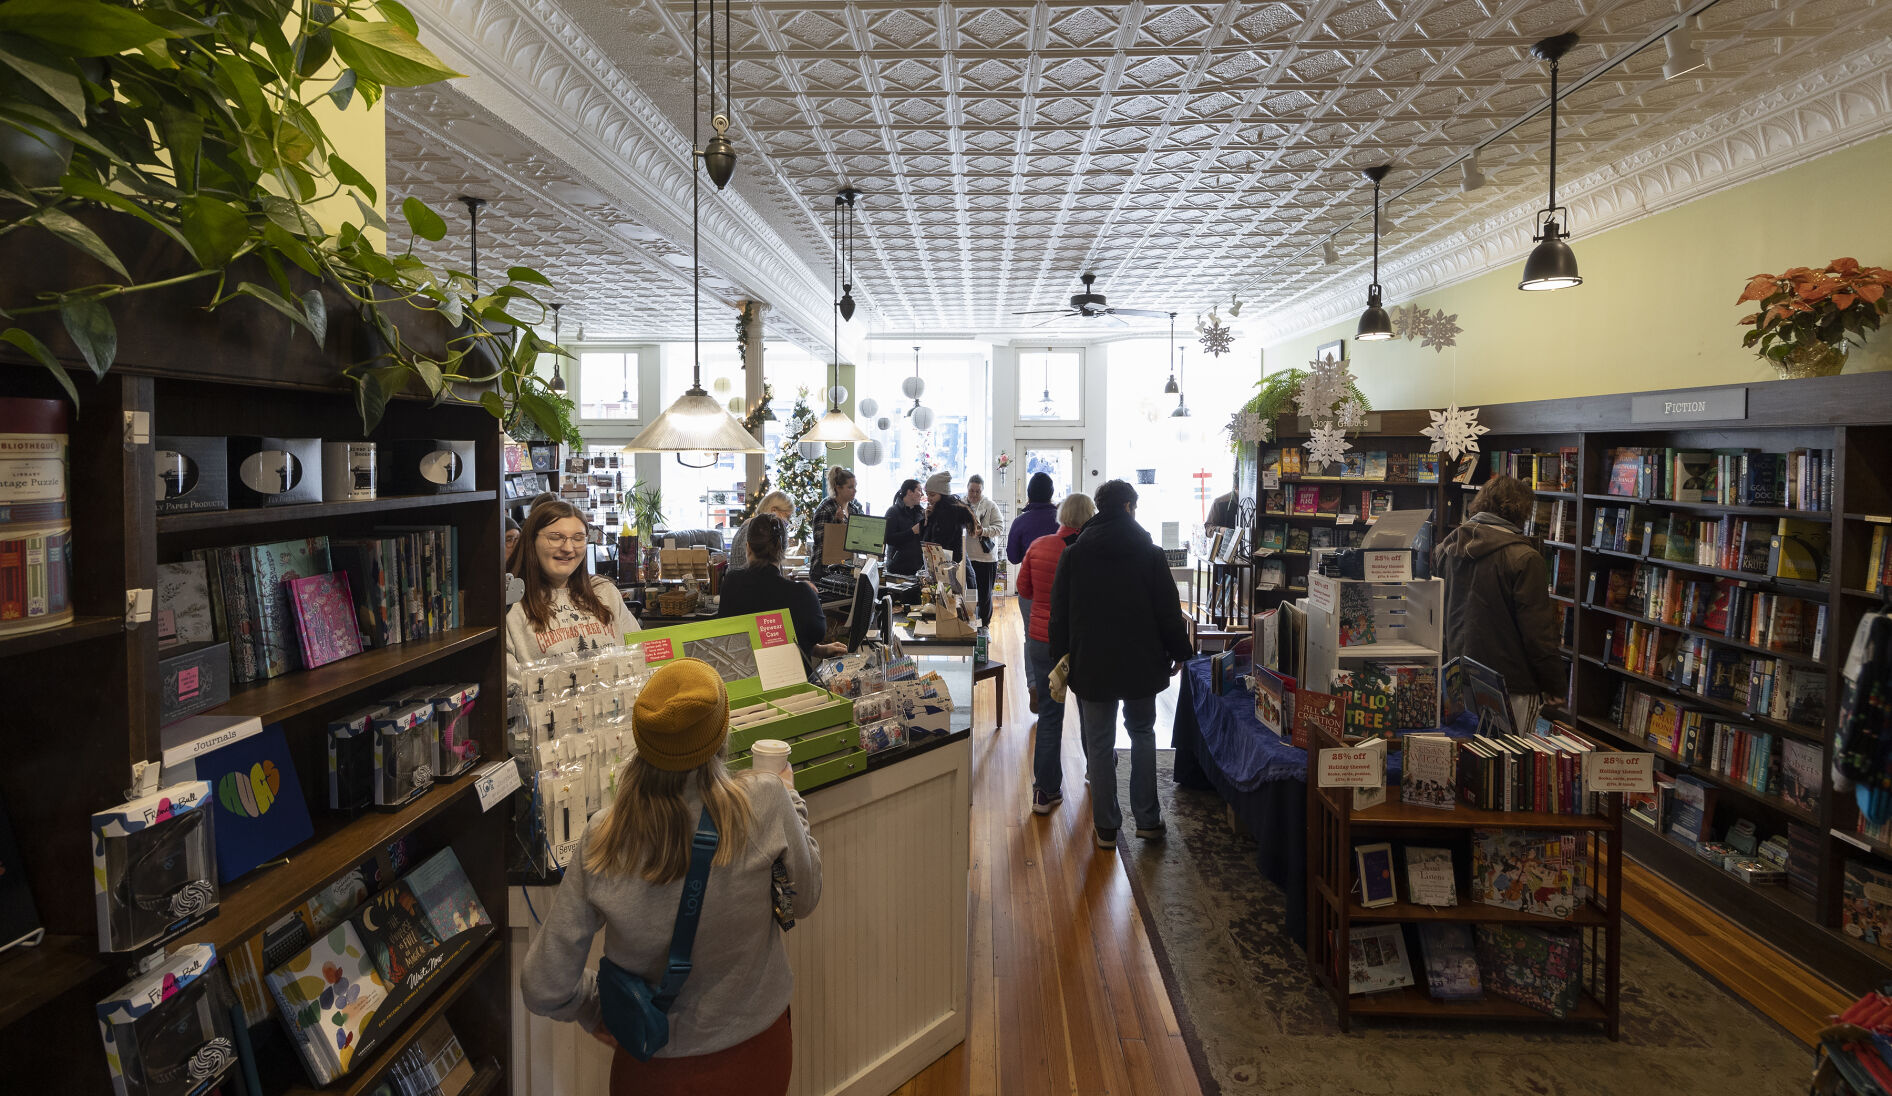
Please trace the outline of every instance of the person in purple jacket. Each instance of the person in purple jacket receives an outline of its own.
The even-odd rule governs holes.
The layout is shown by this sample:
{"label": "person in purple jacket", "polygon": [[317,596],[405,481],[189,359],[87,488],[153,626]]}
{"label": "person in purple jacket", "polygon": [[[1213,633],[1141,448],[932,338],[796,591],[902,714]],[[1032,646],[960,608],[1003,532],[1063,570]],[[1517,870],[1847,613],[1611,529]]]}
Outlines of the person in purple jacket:
{"label": "person in purple jacket", "polygon": [[[1032,542],[1043,536],[1056,533],[1058,528],[1057,509],[1051,501],[1054,487],[1051,477],[1042,471],[1031,475],[1027,485],[1027,504],[1019,513],[1012,523],[1007,540],[1006,557],[1016,571]],[[1029,623],[1032,609],[1029,599],[1019,598],[1020,619]]]}

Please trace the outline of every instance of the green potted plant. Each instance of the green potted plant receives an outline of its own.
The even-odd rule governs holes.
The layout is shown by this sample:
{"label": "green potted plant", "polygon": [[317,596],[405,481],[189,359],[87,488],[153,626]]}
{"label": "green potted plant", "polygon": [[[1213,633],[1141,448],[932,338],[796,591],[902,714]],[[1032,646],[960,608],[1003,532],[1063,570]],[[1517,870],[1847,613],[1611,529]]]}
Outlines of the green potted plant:
{"label": "green potted plant", "polygon": [[633,528],[637,536],[647,544],[653,540],[656,525],[667,520],[661,510],[662,500],[661,489],[655,486],[646,486],[644,481],[638,479],[623,497],[624,508],[631,514]]}
{"label": "green potted plant", "polygon": [[1738,323],[1754,328],[1743,337],[1743,346],[1753,348],[1786,378],[1835,375],[1843,369],[1848,349],[1854,343],[1863,344],[1868,333],[1876,331],[1890,304],[1886,291],[1892,287],[1892,270],[1864,266],[1849,257],[1836,259],[1820,270],[1797,266],[1778,275],[1759,274],[1752,277],[1736,303],[1758,302],[1759,310],[1742,318]]}
{"label": "green potted plant", "polygon": [[[257,302],[326,346],[331,314],[352,315],[364,329],[339,377],[354,388],[365,430],[372,430],[395,393],[423,390],[437,401],[478,403],[506,422],[527,416],[551,437],[564,431],[559,395],[535,374],[541,355],[565,353],[530,330],[544,318],[545,276],[523,265],[478,284],[465,272],[430,265],[411,252],[386,250],[371,234],[387,230],[374,185],[339,153],[313,106],[370,109],[389,87],[419,86],[457,77],[419,41],[415,17],[397,0],[141,0],[135,5],[97,0],[6,0],[0,11],[0,241],[9,247],[10,276],[0,280],[0,342],[50,369],[77,403],[77,394],[46,340],[66,338],[95,375],[105,375],[116,359],[123,311],[158,290],[169,308],[187,291],[189,306],[217,309],[241,298]],[[413,238],[440,241],[448,232],[442,216],[412,196],[399,207]],[[330,227],[317,218],[316,204],[337,198],[356,205],[356,214]],[[79,254],[79,262],[25,262],[21,257],[63,245]]]}

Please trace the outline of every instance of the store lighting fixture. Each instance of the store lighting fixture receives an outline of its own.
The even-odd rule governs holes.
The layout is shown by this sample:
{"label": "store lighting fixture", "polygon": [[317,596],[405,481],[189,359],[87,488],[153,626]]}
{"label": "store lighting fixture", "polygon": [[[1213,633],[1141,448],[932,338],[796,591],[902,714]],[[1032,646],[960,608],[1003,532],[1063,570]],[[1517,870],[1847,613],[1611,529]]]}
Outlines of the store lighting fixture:
{"label": "store lighting fixture", "polygon": [[1333,239],[1330,237],[1323,242],[1322,249],[1322,260],[1325,265],[1334,265],[1340,263],[1340,257]]}
{"label": "store lighting fixture", "polygon": [[[561,368],[562,353],[554,352],[554,373],[549,383],[550,390],[563,393],[566,389],[566,383],[562,377]],[[556,348],[559,344],[559,314],[563,304],[559,302],[553,302],[549,306],[552,311],[554,323],[554,336],[553,343]]]}
{"label": "store lighting fixture", "polygon": [[[697,154],[702,158],[705,170],[718,190],[724,189],[732,178],[736,160],[734,146],[727,136],[733,100],[730,81],[732,33],[730,15],[730,0],[724,0],[724,57],[723,70],[724,92],[721,111],[717,110],[715,0],[710,0],[709,36],[710,68],[710,111],[715,134]],[[695,25],[693,21],[693,65],[694,59]],[[693,3],[693,20],[697,16]]]}
{"label": "store lighting fixture", "polygon": [[1461,191],[1468,193],[1482,188],[1486,183],[1486,178],[1482,171],[1478,162],[1478,149],[1473,149],[1466,159],[1461,162]]}
{"label": "store lighting fixture", "polygon": [[1577,286],[1583,283],[1574,254],[1566,242],[1570,233],[1561,225],[1567,225],[1569,217],[1567,208],[1559,206],[1556,199],[1556,161],[1558,86],[1559,60],[1580,41],[1576,33],[1566,33],[1539,41],[1532,49],[1533,56],[1550,63],[1550,87],[1549,198],[1547,206],[1538,213],[1539,228],[1533,239],[1536,245],[1528,257],[1518,289],[1529,291],[1547,291]]}
{"label": "store lighting fixture", "polygon": [[932,410],[923,406],[921,400],[925,387],[925,383],[920,374],[920,345],[913,346],[915,358],[915,371],[913,376],[902,381],[902,393],[913,400],[913,404],[904,414],[910,421],[916,431],[924,432],[930,429],[934,416]]}
{"label": "store lighting fixture", "polygon": [[1363,170],[1362,174],[1373,182],[1373,272],[1368,294],[1368,303],[1359,320],[1355,339],[1362,341],[1390,340],[1393,336],[1392,321],[1382,303],[1382,288],[1378,280],[1380,189],[1381,182],[1391,170],[1391,165],[1378,165]]}
{"label": "store lighting fixture", "polygon": [[846,207],[845,217],[839,221],[840,239],[837,243],[842,291],[838,304],[841,321],[850,321],[856,310],[856,303],[851,293],[854,264],[854,211],[859,192],[850,187],[842,190],[836,197],[837,207],[844,203]]}
{"label": "store lighting fixture", "polygon": [[[1186,405],[1180,382],[1177,389],[1178,401],[1177,405],[1170,413],[1171,418],[1185,418],[1190,417],[1191,411]],[[1182,358],[1184,350],[1180,348],[1175,351],[1177,355],[1177,373],[1180,378],[1185,368]]]}
{"label": "store lighting fixture", "polygon": [[1047,346],[1044,367],[1044,388],[1039,413],[1041,417],[1050,418],[1055,415],[1056,409],[1049,390],[1049,364],[1052,348]]}
{"label": "store lighting fixture", "polygon": [[1665,37],[1667,59],[1663,67],[1664,79],[1671,80],[1705,66],[1705,58],[1695,41],[1688,21],[1684,20]]}
{"label": "store lighting fixture", "polygon": [[1164,394],[1181,394],[1176,374],[1175,312],[1169,313],[1170,327],[1169,347],[1170,371],[1168,380],[1163,390]]}
{"label": "store lighting fixture", "polygon": [[[701,385],[701,333],[700,184],[692,171],[692,290],[693,312],[693,379],[691,387],[626,445],[623,452],[674,452],[679,465],[694,468],[713,467],[720,453],[764,453],[763,445]],[[692,45],[693,105],[700,96],[700,71],[696,49],[696,28],[701,19],[693,4]],[[700,117],[693,108],[693,154],[700,134]],[[684,459],[687,453],[701,453],[708,459],[698,464]]]}
{"label": "store lighting fixture", "polygon": [[[839,408],[839,398],[844,391],[839,381],[839,324],[844,315],[852,312],[852,298],[837,295],[833,310],[833,364],[831,368],[832,380],[828,392],[828,409],[803,438],[803,442],[821,442],[831,449],[839,449],[869,440],[868,436],[852,418]],[[842,210],[845,205],[851,218],[852,203],[859,192],[845,187],[836,197],[832,277],[832,286],[838,289],[843,285],[843,221]]]}

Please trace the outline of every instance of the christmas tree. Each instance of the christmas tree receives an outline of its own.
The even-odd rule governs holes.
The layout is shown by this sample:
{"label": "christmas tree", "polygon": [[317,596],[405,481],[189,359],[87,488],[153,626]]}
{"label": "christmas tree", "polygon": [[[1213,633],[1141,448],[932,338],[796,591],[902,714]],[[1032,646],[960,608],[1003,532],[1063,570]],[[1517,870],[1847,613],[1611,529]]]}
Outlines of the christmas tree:
{"label": "christmas tree", "polygon": [[788,531],[791,539],[803,539],[811,534],[813,513],[826,496],[826,464],[817,442],[813,456],[801,450],[802,438],[815,426],[816,418],[808,402],[808,390],[804,387],[798,390],[794,407],[773,465],[775,489],[786,493],[793,502],[795,514]]}

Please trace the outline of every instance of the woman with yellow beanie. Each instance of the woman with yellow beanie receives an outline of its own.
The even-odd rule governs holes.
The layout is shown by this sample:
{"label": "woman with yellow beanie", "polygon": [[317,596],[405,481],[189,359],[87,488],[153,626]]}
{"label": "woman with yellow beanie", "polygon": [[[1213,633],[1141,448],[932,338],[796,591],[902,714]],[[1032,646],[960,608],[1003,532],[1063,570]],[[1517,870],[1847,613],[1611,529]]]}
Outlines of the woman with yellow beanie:
{"label": "woman with yellow beanie", "polygon": [[585,967],[594,937],[603,928],[607,977],[629,972],[655,988],[664,982],[697,833],[706,831],[715,842],[693,941],[688,946],[689,970],[668,1010],[668,1041],[646,1062],[619,1048],[613,1062],[610,1092],[624,1096],[749,1094],[768,1096],[787,1092],[792,1063],[789,1014],[792,978],[773,908],[773,869],[779,859],[793,888],[793,917],[813,911],[821,892],[821,852],[807,825],[807,810],[786,770],[780,779],[753,770],[733,775],[727,770],[728,699],[722,680],[708,663],[685,657],[653,673],[632,707],[632,728],[637,754],[626,764],[615,803],[592,819],[526,959],[522,979],[524,1002],[533,1013],[578,1023],[612,1046],[598,977]]}

